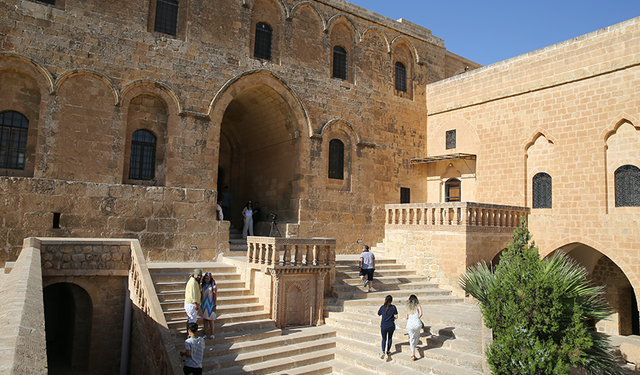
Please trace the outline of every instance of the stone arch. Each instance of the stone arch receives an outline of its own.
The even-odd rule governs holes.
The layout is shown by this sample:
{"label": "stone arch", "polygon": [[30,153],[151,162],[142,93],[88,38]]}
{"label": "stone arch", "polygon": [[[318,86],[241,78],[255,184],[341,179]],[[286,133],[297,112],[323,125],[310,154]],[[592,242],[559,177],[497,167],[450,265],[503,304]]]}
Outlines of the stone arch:
{"label": "stone arch", "polygon": [[31,59],[29,59],[20,55],[9,52],[0,52],[0,70],[8,68],[18,69],[23,71],[35,79],[40,85],[42,92],[47,92],[51,94],[55,93],[55,80],[52,74],[41,64]]}
{"label": "stone arch", "polygon": [[566,242],[561,247],[555,248],[545,256],[545,258],[558,251],[564,252],[587,270],[591,280],[594,284],[604,287],[605,297],[615,311],[610,321],[595,322],[598,330],[607,334],[620,335],[638,334],[638,310],[637,302],[638,290],[638,285],[629,271],[624,269],[622,265],[611,257],[614,251],[608,251],[603,247],[596,247],[586,244],[588,241],[578,241]]}
{"label": "stone arch", "polygon": [[68,80],[73,77],[81,75],[89,75],[94,77],[98,79],[104,83],[110,90],[114,97],[114,106],[117,106],[120,102],[120,93],[117,88],[115,83],[107,76],[103,74],[92,69],[74,69],[65,72],[59,76],[55,83],[55,88],[56,92],[59,91],[63,84]]}
{"label": "stone arch", "polygon": [[420,61],[418,52],[415,46],[411,40],[407,37],[403,35],[398,35],[391,41],[390,46],[391,52],[397,44],[402,43],[406,43],[408,49],[412,55],[413,58],[415,63],[419,63]]}
{"label": "stone arch", "polygon": [[330,77],[335,78],[336,76],[333,70],[335,66],[334,63],[334,59],[335,55],[334,48],[339,47],[343,48],[346,52],[347,56],[347,67],[346,81],[353,83],[355,80],[355,75],[356,71],[355,67],[356,63],[356,41],[358,32],[355,23],[348,17],[344,15],[339,15],[332,17],[329,22],[328,32],[330,37],[329,51],[330,55],[330,65],[331,69]]}
{"label": "stone arch", "polygon": [[314,134],[310,116],[304,104],[296,93],[284,80],[268,70],[251,70],[243,73],[227,81],[218,91],[211,102],[208,113],[211,118],[212,123],[219,124],[226,108],[236,95],[246,89],[256,85],[265,84],[278,92],[291,107],[296,120],[300,127],[296,131],[300,134],[307,133],[308,137],[312,137]]}
{"label": "stone arch", "polygon": [[533,177],[539,173],[546,173],[550,175],[552,179],[552,191],[553,189],[553,181],[558,181],[558,175],[554,167],[557,164],[553,162],[556,142],[549,139],[542,130],[537,130],[528,143],[524,151],[525,155],[524,157],[525,165],[524,173],[525,183],[525,205],[529,207],[533,207]]}
{"label": "stone arch", "polygon": [[154,80],[136,80],[127,84],[123,89],[120,97],[120,101],[118,105],[122,106],[126,103],[130,102],[133,98],[141,94],[147,94],[156,96],[165,102],[169,110],[171,115],[178,115],[183,113],[182,107],[179,99],[174,90],[162,83]]}
{"label": "stone arch", "polygon": [[604,180],[606,185],[607,201],[607,212],[624,212],[629,210],[633,211],[637,210],[637,207],[620,207],[616,206],[616,182],[615,171],[623,165],[632,165],[636,167],[640,167],[640,155],[637,151],[640,146],[640,127],[629,120],[630,116],[624,116],[619,120],[605,132],[604,147],[604,156],[606,169]]}
{"label": "stone arch", "polygon": [[[354,130],[353,126],[347,121],[339,119],[333,119],[325,124],[322,128],[320,135],[322,139],[322,151],[323,158],[322,175],[325,179],[327,188],[335,190],[346,191],[351,191],[352,171],[355,169],[353,164],[355,159],[355,146],[360,144],[360,140],[358,135]],[[343,179],[330,178],[328,174],[330,156],[329,143],[334,139],[340,140],[344,144],[343,167],[344,174]]]}
{"label": "stone arch", "polygon": [[[285,19],[291,18],[290,17],[290,13],[289,9],[284,1],[285,0],[274,0],[272,1],[278,4],[284,18]],[[257,0],[241,0],[242,2],[242,6],[243,6],[252,10]]]}
{"label": "stone arch", "polygon": [[626,123],[628,123],[640,130],[640,127],[633,124],[640,124],[640,120],[634,116],[627,113],[622,113],[616,117],[614,121],[610,122],[601,132],[600,137],[603,141],[606,148],[608,139],[617,131],[619,127]]}
{"label": "stone arch", "polygon": [[371,26],[365,30],[359,40],[361,44],[364,42],[365,37],[369,34],[375,34],[379,35],[382,40],[383,40],[386,47],[386,53],[391,53],[391,45],[386,35],[379,28],[375,26]]}
{"label": "stone arch", "polygon": [[[413,98],[413,86],[414,64],[414,58],[412,54],[411,47],[406,43],[404,39],[400,39],[399,41],[394,41],[395,43],[391,46],[392,54],[391,60],[394,84],[393,83],[393,88],[396,95],[410,99]],[[396,76],[396,63],[400,63],[405,67],[406,92],[397,90],[395,82]]]}
{"label": "stone arch", "polygon": [[300,192],[296,187],[299,183],[295,176],[299,173],[301,149],[306,145],[301,139],[300,133],[305,131],[311,133],[309,118],[303,105],[297,96],[285,82],[268,71],[252,71],[241,75],[226,83],[216,95],[212,102],[210,110],[213,128],[220,132],[221,149],[218,155],[219,174],[228,178],[228,186],[233,197],[229,209],[232,225],[235,219],[238,225],[243,202],[249,200],[260,201],[263,212],[276,212],[282,222],[298,222],[297,202]]}
{"label": "stone arch", "polygon": [[359,30],[355,21],[351,19],[348,15],[342,13],[332,16],[326,23],[326,30],[324,31],[331,33],[333,28],[337,25],[341,23],[346,23],[353,33],[353,40],[355,43],[356,39],[360,39]]}
{"label": "stone arch", "polygon": [[547,131],[541,128],[537,128],[533,133],[528,139],[525,143],[523,148],[526,155],[528,149],[538,140],[541,136],[547,139],[551,144],[555,145],[558,143],[555,137],[554,137]]}
{"label": "stone arch", "polygon": [[324,16],[315,4],[309,1],[301,1],[293,6],[290,11],[290,15],[288,18],[290,19],[294,17],[296,12],[300,9],[304,7],[309,7],[315,12],[319,19],[321,23],[323,31],[327,29],[327,21],[326,21]]}
{"label": "stone arch", "polygon": [[271,56],[270,61],[276,64],[280,62],[280,56],[283,50],[284,34],[284,20],[290,18],[286,4],[281,0],[254,0],[250,6],[251,14],[251,20],[249,38],[250,56],[257,59],[260,58],[255,56],[254,52],[256,32],[256,25],[263,23],[267,24],[271,29]]}
{"label": "stone arch", "polygon": [[49,284],[43,288],[45,317],[45,328],[46,334],[48,366],[50,373],[63,373],[69,370],[78,370],[85,371],[89,369],[93,307],[91,296],[85,289],[74,283],[59,282]]}

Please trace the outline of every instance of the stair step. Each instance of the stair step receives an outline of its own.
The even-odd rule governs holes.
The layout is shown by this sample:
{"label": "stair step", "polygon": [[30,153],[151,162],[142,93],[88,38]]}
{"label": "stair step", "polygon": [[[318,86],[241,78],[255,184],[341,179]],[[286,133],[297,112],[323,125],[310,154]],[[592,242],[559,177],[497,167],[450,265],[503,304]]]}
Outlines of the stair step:
{"label": "stair step", "polygon": [[[208,374],[225,375],[248,374],[256,375],[269,374],[325,374],[330,373],[331,366],[328,362],[334,359],[335,355],[335,349],[328,349],[319,351],[294,355],[288,357],[269,360],[253,364],[241,366],[236,366],[205,372]],[[307,366],[307,371],[302,369]]]}
{"label": "stair step", "polygon": [[[216,338],[218,332],[223,333],[248,331],[271,328],[275,328],[275,324],[273,320],[269,319],[257,319],[257,320],[233,322],[219,324],[217,319],[216,328],[215,326]],[[186,318],[184,319],[179,319],[171,321],[167,321],[168,327],[172,329],[184,331],[185,338],[186,336]],[[199,326],[202,327],[201,318],[198,321]]]}

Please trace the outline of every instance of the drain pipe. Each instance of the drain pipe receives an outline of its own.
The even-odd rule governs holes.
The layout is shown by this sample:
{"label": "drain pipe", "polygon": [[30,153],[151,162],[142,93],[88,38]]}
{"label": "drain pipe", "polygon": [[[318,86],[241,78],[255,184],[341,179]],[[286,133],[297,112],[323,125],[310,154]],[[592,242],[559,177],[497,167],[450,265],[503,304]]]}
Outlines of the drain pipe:
{"label": "drain pipe", "polygon": [[120,375],[128,375],[129,355],[130,340],[131,330],[131,321],[132,305],[130,297],[130,292],[128,283],[127,282],[125,301],[124,320],[122,340],[121,351]]}

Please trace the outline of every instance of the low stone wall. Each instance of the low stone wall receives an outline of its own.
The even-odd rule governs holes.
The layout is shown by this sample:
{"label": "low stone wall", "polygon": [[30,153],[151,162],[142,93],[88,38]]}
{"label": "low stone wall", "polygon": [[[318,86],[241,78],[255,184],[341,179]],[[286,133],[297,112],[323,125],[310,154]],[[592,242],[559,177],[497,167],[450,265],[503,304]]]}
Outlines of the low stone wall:
{"label": "low stone wall", "polygon": [[[211,261],[221,252],[228,251],[228,222],[215,220],[216,191],[203,189],[81,182],[36,178],[0,177],[0,210],[0,214],[4,219],[0,226],[0,264],[17,259],[24,238],[34,237],[134,238],[140,240],[146,260],[161,261]],[[54,219],[59,214],[59,228],[54,228]]]}
{"label": "low stone wall", "polygon": [[10,273],[4,280],[4,286],[0,290],[0,322],[0,373],[7,374],[47,374],[47,363],[46,346],[42,277],[40,270],[40,251],[33,239],[24,240],[24,247]]}

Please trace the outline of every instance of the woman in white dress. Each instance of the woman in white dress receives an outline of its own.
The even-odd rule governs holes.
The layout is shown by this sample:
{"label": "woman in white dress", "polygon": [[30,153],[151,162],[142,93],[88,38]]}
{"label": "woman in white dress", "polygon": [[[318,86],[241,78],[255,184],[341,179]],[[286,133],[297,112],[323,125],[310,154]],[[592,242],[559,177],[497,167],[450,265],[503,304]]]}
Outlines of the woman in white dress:
{"label": "woman in white dress", "polygon": [[248,201],[242,212],[243,220],[243,238],[246,239],[248,235],[253,236],[254,235],[253,230],[253,215],[252,202]]}
{"label": "woman in white dress", "polygon": [[420,338],[420,334],[423,326],[423,324],[420,318],[422,317],[423,313],[421,306],[419,303],[418,299],[415,295],[411,295],[408,300],[406,306],[406,315],[407,323],[406,328],[408,332],[409,336],[409,342],[412,355],[411,354],[411,358],[414,362],[417,358],[416,353],[416,348]]}

